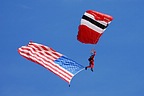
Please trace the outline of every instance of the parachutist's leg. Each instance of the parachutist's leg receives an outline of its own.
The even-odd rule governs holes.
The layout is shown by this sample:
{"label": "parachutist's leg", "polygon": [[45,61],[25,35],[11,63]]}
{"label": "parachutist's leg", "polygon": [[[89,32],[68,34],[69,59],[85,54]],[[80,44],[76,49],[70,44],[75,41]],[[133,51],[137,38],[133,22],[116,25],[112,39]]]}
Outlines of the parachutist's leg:
{"label": "parachutist's leg", "polygon": [[85,70],[87,70],[87,67],[85,67]]}

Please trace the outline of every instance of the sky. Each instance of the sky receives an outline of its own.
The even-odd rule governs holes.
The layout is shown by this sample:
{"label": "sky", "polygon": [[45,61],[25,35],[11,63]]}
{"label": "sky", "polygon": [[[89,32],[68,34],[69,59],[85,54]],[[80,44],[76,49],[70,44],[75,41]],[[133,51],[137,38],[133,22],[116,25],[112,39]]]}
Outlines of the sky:
{"label": "sky", "polygon": [[[0,96],[144,96],[144,29],[143,31],[144,25],[144,13],[143,8],[144,0],[0,0],[0,55]],[[75,76],[74,77],[71,82],[71,87],[68,87],[68,83],[63,80],[48,70],[44,68],[39,65],[27,60],[18,54],[17,49],[22,46],[27,45],[30,40],[34,42],[46,45],[65,55],[84,66],[88,65],[88,59],[90,55],[90,50],[94,47],[97,53],[95,57],[95,65],[94,72],[87,70],[82,71]],[[84,44],[80,43],[77,39],[78,27],[79,26],[81,17],[85,11],[90,9],[101,12],[113,16],[114,19],[101,37],[97,45]]]}

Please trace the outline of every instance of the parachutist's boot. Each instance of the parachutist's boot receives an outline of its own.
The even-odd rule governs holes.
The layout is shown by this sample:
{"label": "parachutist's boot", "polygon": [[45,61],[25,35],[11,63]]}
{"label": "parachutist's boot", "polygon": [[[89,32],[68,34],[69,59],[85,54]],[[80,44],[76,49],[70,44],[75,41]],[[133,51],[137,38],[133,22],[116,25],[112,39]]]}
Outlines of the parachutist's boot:
{"label": "parachutist's boot", "polygon": [[85,70],[87,70],[87,67],[85,67]]}
{"label": "parachutist's boot", "polygon": [[92,73],[93,72],[93,68],[91,68]]}

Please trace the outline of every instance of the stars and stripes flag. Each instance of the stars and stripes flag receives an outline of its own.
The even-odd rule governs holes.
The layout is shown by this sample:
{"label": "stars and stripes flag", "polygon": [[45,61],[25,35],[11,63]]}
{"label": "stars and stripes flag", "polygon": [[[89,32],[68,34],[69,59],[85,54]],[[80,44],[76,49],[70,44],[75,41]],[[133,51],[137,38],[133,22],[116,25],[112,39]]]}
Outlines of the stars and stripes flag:
{"label": "stars and stripes flag", "polygon": [[26,46],[23,46],[19,48],[18,49],[19,54],[27,59],[32,61],[44,67],[60,77],[61,78],[63,79],[70,84],[71,80],[73,77],[74,76],[78,73],[84,69],[84,66],[83,66],[72,60],[60,53],[47,46],[40,44],[32,42],[28,42],[30,43]]}

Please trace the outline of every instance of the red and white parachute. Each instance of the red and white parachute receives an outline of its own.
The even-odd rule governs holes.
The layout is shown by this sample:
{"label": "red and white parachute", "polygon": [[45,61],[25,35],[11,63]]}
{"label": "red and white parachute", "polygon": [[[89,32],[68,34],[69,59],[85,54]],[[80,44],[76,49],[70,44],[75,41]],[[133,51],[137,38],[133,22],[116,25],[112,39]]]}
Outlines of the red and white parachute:
{"label": "red and white parachute", "polygon": [[113,17],[109,15],[105,14],[92,10],[87,10],[82,17],[81,22],[79,26],[78,34],[77,36],[77,40],[78,40],[83,43],[88,44],[96,44],[101,36],[108,26],[113,19]]}

